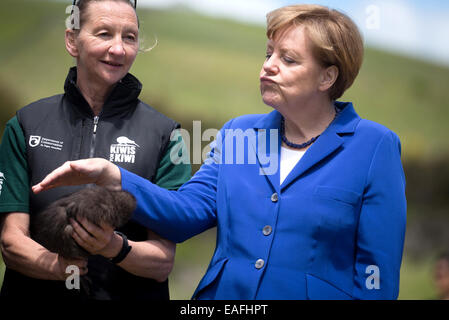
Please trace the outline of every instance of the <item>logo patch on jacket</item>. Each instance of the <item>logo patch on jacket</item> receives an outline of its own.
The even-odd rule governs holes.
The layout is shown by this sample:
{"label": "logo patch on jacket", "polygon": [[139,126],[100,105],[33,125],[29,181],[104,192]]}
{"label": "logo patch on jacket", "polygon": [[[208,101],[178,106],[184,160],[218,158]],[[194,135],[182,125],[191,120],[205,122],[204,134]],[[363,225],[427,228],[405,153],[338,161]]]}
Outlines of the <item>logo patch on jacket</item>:
{"label": "logo patch on jacket", "polygon": [[116,139],[117,143],[110,146],[110,156],[109,161],[117,163],[135,163],[136,148],[140,147],[136,142],[124,136],[121,136]]}
{"label": "logo patch on jacket", "polygon": [[4,173],[0,172],[0,195],[1,195],[3,187],[3,184],[6,179],[4,175]]}
{"label": "logo patch on jacket", "polygon": [[63,141],[45,138],[40,136],[32,135],[31,135],[29,139],[29,146],[33,148],[38,147],[38,146],[42,147],[59,151],[61,151],[63,147]]}

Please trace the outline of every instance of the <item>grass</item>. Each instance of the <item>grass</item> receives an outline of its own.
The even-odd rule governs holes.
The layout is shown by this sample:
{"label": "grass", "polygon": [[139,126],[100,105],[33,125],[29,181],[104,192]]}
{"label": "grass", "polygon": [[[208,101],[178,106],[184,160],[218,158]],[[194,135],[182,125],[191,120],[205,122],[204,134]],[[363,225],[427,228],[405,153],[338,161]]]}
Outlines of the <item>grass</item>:
{"label": "grass", "polygon": [[175,259],[175,264],[172,272],[169,277],[170,298],[176,300],[183,300],[191,298],[196,288],[206,271],[214,251],[216,238],[216,229],[214,228],[205,232],[182,243],[177,245],[177,249]]}
{"label": "grass", "polygon": [[405,257],[402,264],[401,270],[400,287],[399,300],[423,300],[436,299],[437,296],[433,282],[433,273],[434,261],[431,259],[426,259],[419,261],[409,259]]}
{"label": "grass", "polygon": [[[228,119],[247,113],[264,113],[271,110],[261,102],[258,86],[258,74],[264,59],[266,42],[264,28],[255,26],[201,16],[188,11],[163,11],[140,9],[141,34],[144,39],[143,47],[150,47],[157,36],[158,46],[150,52],[140,54],[131,71],[140,79],[144,86],[141,98],[161,111],[190,122],[199,119],[219,126]],[[448,98],[449,68],[413,59],[367,48],[363,67],[355,83],[341,100],[353,100],[359,115],[381,123],[398,133],[401,139],[404,157],[429,157],[449,152],[449,146],[446,142],[449,130],[444,121],[449,118]],[[43,1],[39,3],[21,0],[2,0],[0,4],[0,38],[2,67],[0,71],[0,82],[17,97],[18,105],[6,107],[4,111],[12,114],[14,110],[36,99],[62,92],[62,85],[69,67],[73,64],[73,60],[65,51],[63,40],[64,21],[67,16],[64,3]]]}

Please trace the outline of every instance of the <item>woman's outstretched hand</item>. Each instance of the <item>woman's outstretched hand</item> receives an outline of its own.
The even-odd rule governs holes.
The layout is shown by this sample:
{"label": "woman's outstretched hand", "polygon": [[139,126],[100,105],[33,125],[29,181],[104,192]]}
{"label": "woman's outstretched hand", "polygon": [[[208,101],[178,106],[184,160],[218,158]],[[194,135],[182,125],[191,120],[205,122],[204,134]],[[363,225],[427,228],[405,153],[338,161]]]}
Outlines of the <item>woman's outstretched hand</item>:
{"label": "woman's outstretched hand", "polygon": [[45,179],[32,187],[32,191],[36,193],[57,187],[64,186],[80,185],[93,183],[99,186],[105,187],[116,190],[121,190],[121,176],[119,168],[111,162],[101,158],[92,158],[83,160],[69,161],[57,168],[45,177]]}

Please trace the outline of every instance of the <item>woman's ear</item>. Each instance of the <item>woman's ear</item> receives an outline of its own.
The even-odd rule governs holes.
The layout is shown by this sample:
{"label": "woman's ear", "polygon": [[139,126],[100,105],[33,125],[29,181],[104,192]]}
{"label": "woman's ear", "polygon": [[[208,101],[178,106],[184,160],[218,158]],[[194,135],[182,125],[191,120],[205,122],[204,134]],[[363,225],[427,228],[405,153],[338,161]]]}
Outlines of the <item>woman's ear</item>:
{"label": "woman's ear", "polygon": [[332,65],[323,70],[321,76],[319,89],[322,91],[326,91],[333,86],[338,77],[339,73],[338,67],[334,65]]}
{"label": "woman's ear", "polygon": [[78,49],[76,41],[76,35],[74,30],[70,29],[66,29],[65,34],[65,41],[66,49],[71,56],[75,58],[78,57]]}

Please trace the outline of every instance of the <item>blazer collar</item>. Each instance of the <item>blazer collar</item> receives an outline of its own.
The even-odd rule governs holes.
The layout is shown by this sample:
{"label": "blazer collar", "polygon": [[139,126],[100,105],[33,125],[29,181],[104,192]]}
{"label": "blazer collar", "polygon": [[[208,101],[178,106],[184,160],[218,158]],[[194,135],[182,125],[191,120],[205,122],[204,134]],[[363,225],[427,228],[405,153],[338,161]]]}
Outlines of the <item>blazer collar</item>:
{"label": "blazer collar", "polygon": [[330,125],[329,130],[332,126],[336,133],[342,133],[340,134],[349,133],[354,133],[356,128],[358,124],[361,119],[354,109],[352,102],[343,102],[335,101],[335,105],[340,112],[335,122]]}
{"label": "blazer collar", "polygon": [[[352,102],[343,102],[335,101],[335,105],[340,112],[340,113],[336,120],[331,124],[327,130],[331,129],[338,133],[353,133],[360,119],[358,115],[355,111]],[[263,116],[254,124],[253,129],[279,129],[281,121],[282,116],[277,110],[273,110],[273,111]]]}
{"label": "blazer collar", "polygon": [[[344,141],[341,136],[345,134],[353,134],[361,118],[356,113],[351,102],[335,102],[336,107],[340,110],[338,117],[331,124],[310,147],[299,162],[289,174],[282,184],[283,185],[279,185],[279,162],[278,169],[275,174],[267,175],[267,179],[276,191],[284,189],[290,184],[318,163],[326,158],[340,148]],[[255,129],[279,129],[282,115],[275,110],[264,116],[257,121],[254,126]],[[279,136],[278,153],[277,161],[280,161],[280,148],[281,140]]]}

